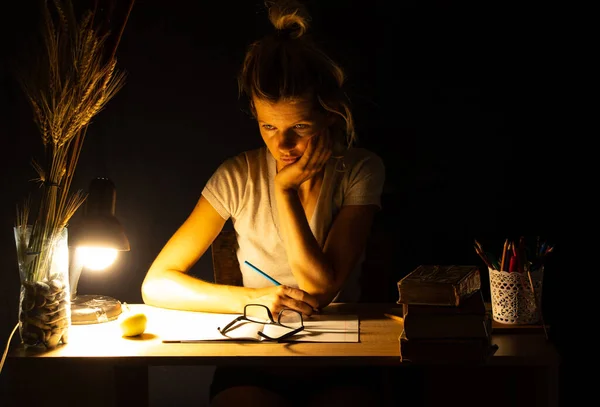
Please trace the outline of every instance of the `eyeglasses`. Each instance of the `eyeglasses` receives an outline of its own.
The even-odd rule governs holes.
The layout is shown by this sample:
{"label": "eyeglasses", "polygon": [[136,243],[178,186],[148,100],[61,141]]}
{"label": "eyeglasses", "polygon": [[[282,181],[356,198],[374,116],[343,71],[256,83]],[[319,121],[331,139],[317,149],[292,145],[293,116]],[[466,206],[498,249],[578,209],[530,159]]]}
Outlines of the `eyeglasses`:
{"label": "eyeglasses", "polygon": [[244,308],[244,315],[237,317],[223,328],[218,328],[219,332],[224,335],[226,332],[231,331],[236,323],[243,321],[262,324],[262,325],[269,324],[277,325],[291,330],[278,337],[272,337],[259,330],[258,335],[266,339],[280,342],[298,333],[304,329],[302,314],[297,311],[289,309],[283,309],[279,312],[276,323],[271,312],[268,307],[260,304],[247,304]]}

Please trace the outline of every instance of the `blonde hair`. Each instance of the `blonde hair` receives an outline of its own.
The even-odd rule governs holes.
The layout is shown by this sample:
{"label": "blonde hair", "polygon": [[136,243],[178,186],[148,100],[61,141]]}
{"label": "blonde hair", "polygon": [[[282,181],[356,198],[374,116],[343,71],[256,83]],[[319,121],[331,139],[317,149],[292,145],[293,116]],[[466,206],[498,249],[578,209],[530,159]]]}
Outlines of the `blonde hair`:
{"label": "blonde hair", "polygon": [[269,19],[276,31],[251,44],[246,53],[238,78],[240,96],[245,96],[249,99],[252,115],[256,114],[252,101],[253,97],[274,102],[285,100],[305,99],[309,94],[315,105],[337,117],[332,129],[337,141],[349,147],[356,142],[356,133],[349,100],[344,90],[345,74],[341,67],[326,54],[312,39],[307,33],[311,19],[305,7],[297,1],[291,0],[265,1]]}

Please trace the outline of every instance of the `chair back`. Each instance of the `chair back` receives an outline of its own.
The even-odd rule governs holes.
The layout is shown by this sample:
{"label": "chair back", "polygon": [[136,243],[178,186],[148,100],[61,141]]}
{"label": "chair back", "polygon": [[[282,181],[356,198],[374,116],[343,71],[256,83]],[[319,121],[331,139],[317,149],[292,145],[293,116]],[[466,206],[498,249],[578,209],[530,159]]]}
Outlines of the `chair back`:
{"label": "chair back", "polygon": [[211,246],[214,280],[215,283],[220,284],[238,286],[243,286],[242,274],[236,253],[238,246],[235,230],[222,230],[213,242]]}

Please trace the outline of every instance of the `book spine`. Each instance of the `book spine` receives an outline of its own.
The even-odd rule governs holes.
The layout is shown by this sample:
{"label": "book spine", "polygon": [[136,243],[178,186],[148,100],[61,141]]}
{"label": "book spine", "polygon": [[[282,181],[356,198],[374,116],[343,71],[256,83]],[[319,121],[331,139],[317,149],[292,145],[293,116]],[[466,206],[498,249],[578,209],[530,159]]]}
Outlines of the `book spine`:
{"label": "book spine", "polygon": [[470,295],[475,292],[481,288],[481,282],[480,273],[477,268],[473,273],[469,274],[466,278],[459,283],[458,292],[458,296],[463,298]]}
{"label": "book spine", "polygon": [[404,327],[405,335],[409,339],[476,338],[486,338],[491,335],[492,327],[492,320],[491,316],[477,316],[473,315],[467,316],[453,316],[449,315],[429,316],[414,316],[407,314],[404,318]]}
{"label": "book spine", "polygon": [[399,298],[398,303],[402,303],[420,305],[431,305],[454,306],[459,306],[459,298],[455,290],[454,286],[448,285],[441,285],[433,289],[427,289],[423,287],[414,287],[402,285],[399,285]]}
{"label": "book spine", "polygon": [[481,290],[479,290],[462,300],[459,306],[455,307],[451,306],[440,306],[409,304],[402,303],[403,315],[407,315],[409,311],[414,315],[478,315],[483,316],[491,312],[491,307],[487,309]]}
{"label": "book spine", "polygon": [[400,347],[401,361],[408,362],[438,364],[452,363],[469,364],[482,364],[487,362],[497,349],[496,345],[483,345],[473,342],[456,343],[452,342],[446,343],[428,343],[424,344],[408,341],[401,341]]}
{"label": "book spine", "polygon": [[424,266],[421,266],[415,270],[397,283],[399,298],[398,303],[402,303],[424,305],[459,306],[462,299],[468,297],[476,291],[480,289],[481,285],[480,273],[478,267],[464,266],[459,267],[449,274],[447,270],[452,269],[454,266],[444,268],[442,272],[439,272],[439,266],[435,266],[432,270]]}

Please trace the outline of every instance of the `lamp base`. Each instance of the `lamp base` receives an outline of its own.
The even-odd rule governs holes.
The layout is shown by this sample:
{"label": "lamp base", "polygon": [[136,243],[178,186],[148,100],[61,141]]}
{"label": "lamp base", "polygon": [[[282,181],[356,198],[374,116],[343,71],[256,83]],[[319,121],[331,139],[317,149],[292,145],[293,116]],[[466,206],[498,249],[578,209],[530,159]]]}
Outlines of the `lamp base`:
{"label": "lamp base", "polygon": [[111,297],[100,295],[78,295],[71,303],[71,323],[75,325],[96,324],[111,321],[117,319],[122,312],[121,302]]}

